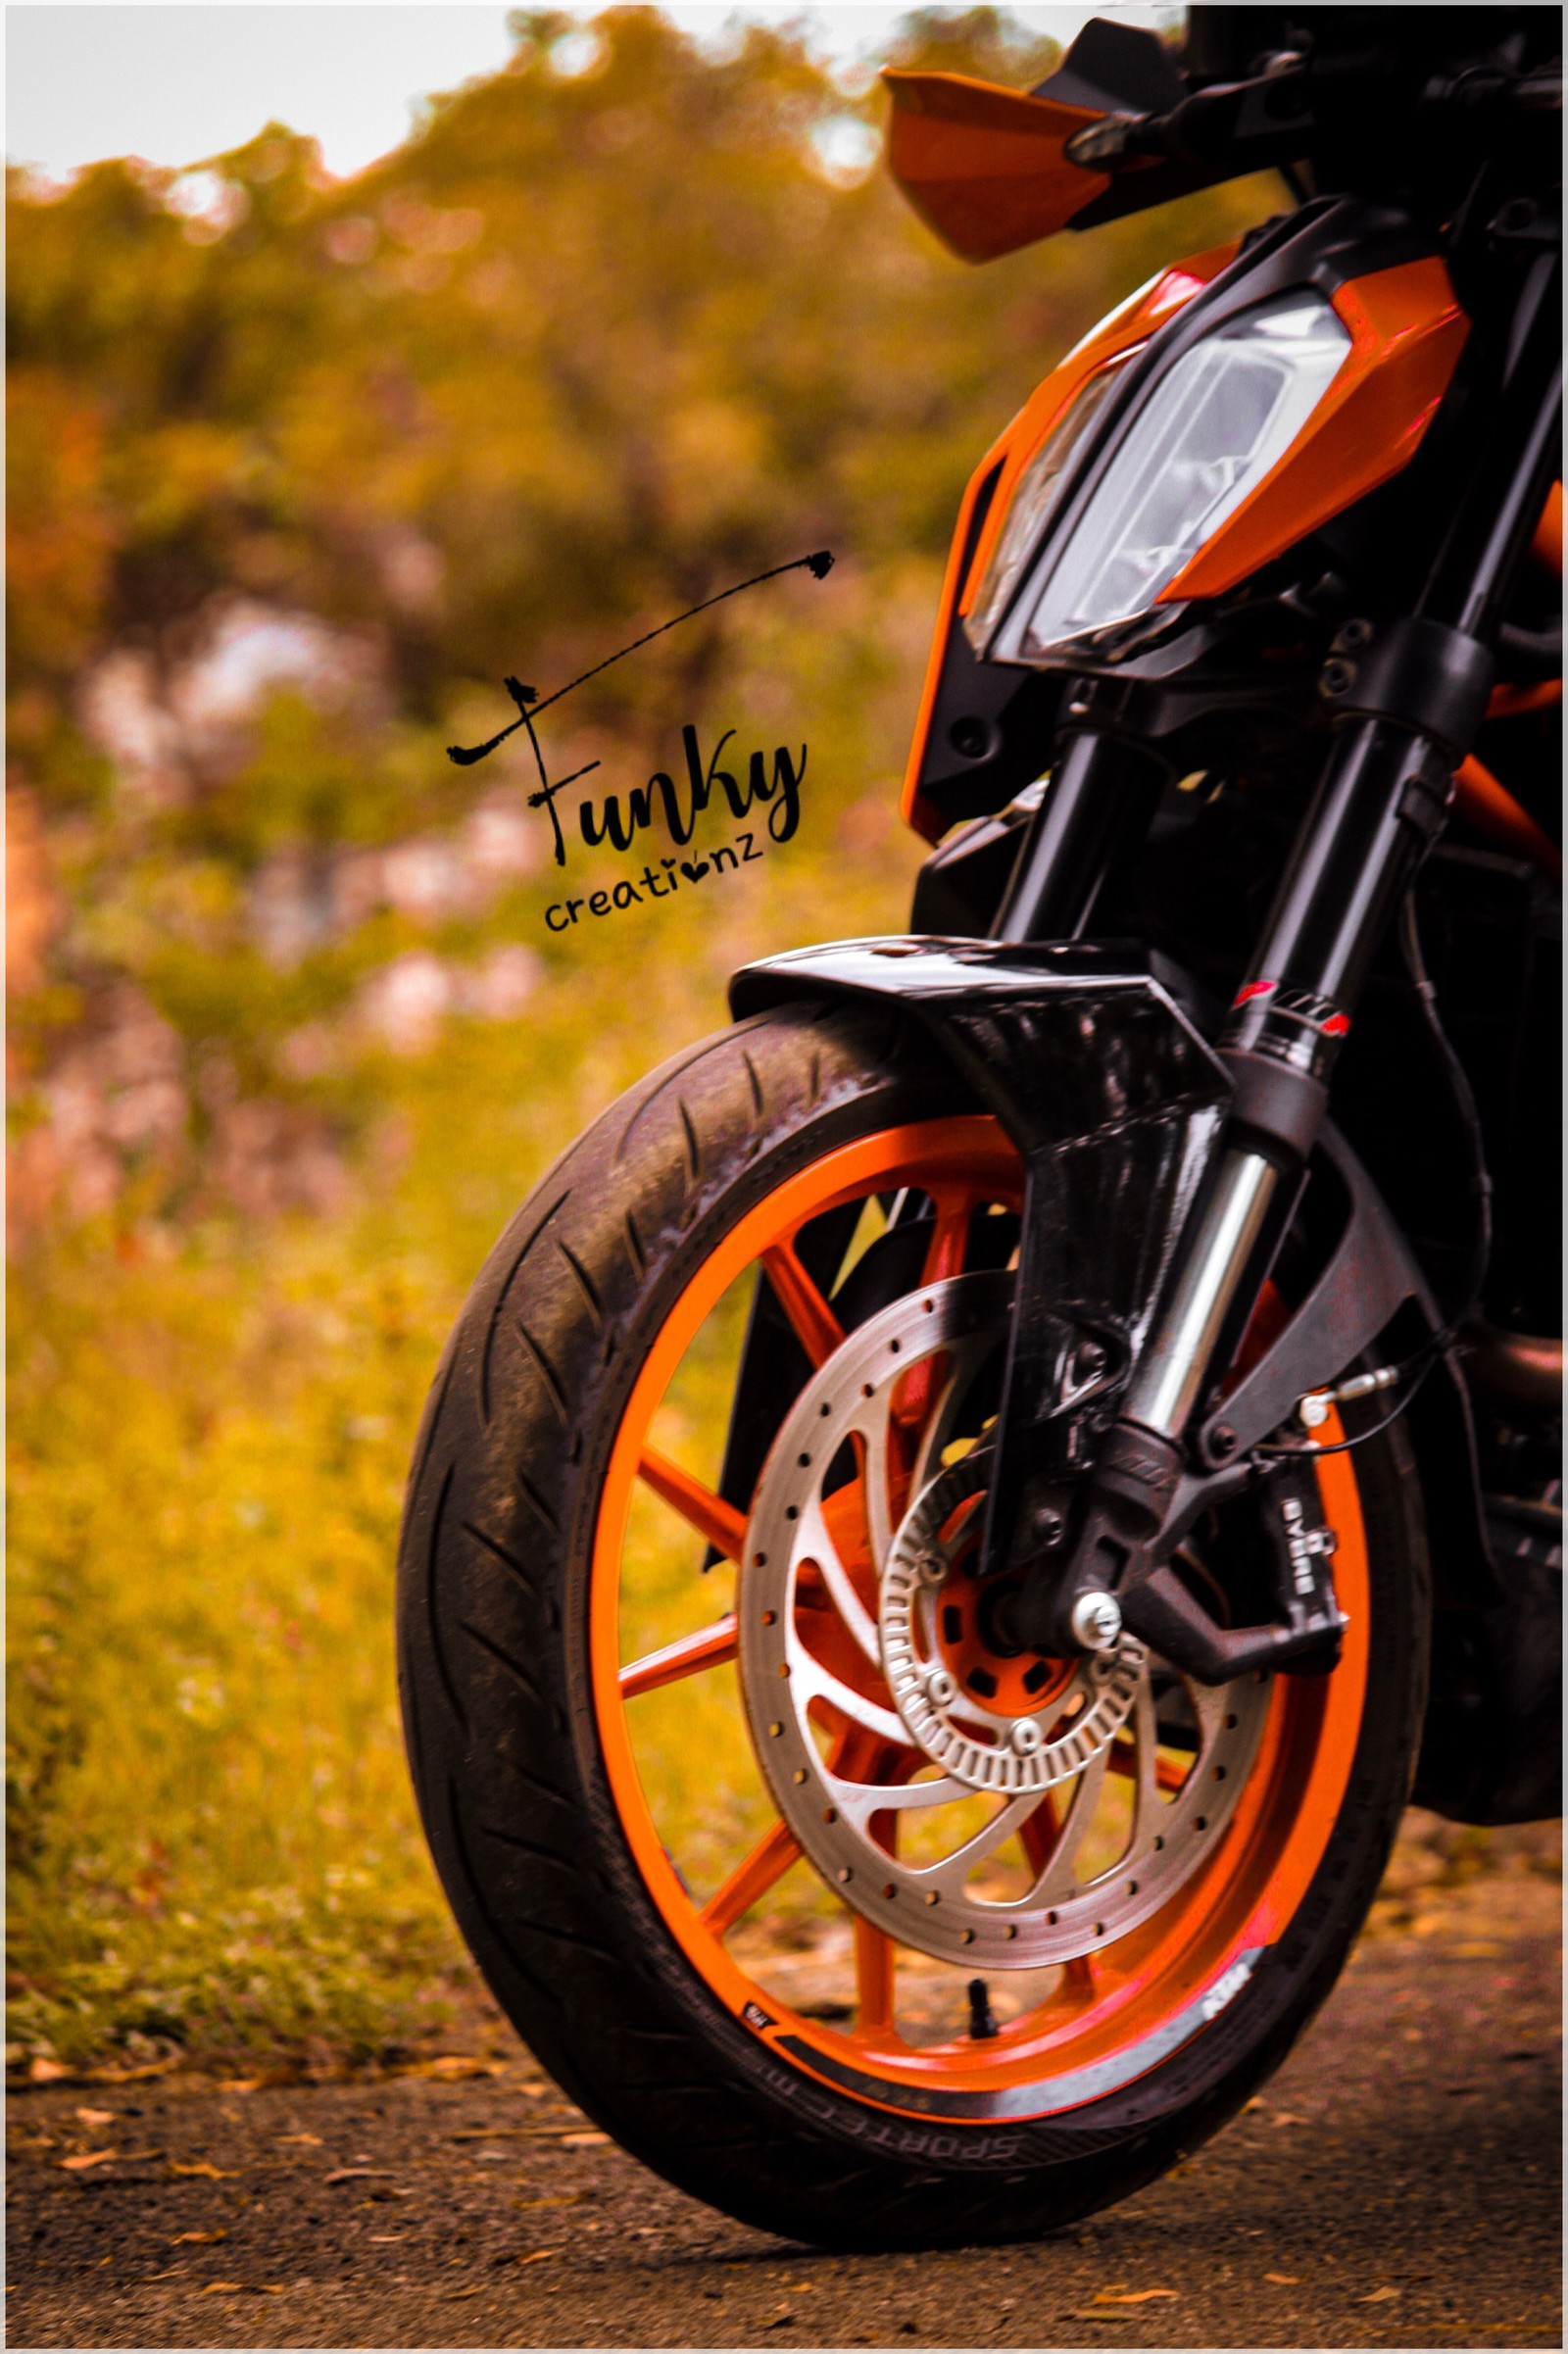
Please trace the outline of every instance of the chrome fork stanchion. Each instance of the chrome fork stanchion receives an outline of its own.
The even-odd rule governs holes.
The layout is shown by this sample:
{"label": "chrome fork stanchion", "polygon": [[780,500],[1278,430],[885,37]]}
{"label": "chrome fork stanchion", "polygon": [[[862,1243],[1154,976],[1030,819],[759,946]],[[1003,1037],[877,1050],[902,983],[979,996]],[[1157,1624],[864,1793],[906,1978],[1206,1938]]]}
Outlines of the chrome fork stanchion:
{"label": "chrome fork stanchion", "polygon": [[1192,1249],[1142,1355],[1122,1407],[1123,1419],[1174,1443],[1185,1432],[1238,1285],[1258,1245],[1282,1173],[1261,1153],[1234,1149],[1224,1152],[1211,1195],[1200,1214]]}

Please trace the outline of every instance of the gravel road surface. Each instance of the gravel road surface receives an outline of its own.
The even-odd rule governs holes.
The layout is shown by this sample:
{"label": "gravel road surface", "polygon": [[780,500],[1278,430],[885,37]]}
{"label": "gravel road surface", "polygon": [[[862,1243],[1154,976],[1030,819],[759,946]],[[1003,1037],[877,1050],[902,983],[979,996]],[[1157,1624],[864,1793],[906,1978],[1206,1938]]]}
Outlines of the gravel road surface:
{"label": "gravel road surface", "polygon": [[1259,2102],[1161,2183],[1086,2225],[1032,2246],[909,2258],[827,2257],[728,2222],[669,2189],[591,2130],[514,2042],[485,2023],[474,2047],[417,2073],[327,2084],[235,2086],[187,2076],[29,2085],[9,2102],[9,2345],[14,2346],[977,2346],[1560,2345],[1560,1889],[1529,1865],[1452,1886],[1389,1894],[1330,2004]]}

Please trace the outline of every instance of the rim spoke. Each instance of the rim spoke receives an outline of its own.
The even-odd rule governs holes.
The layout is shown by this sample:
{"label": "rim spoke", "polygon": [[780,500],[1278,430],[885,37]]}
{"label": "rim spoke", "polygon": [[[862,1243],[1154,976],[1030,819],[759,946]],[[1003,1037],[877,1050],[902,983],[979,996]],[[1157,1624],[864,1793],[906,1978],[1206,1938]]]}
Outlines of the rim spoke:
{"label": "rim spoke", "polygon": [[[920,1278],[923,1287],[960,1274],[966,1252],[972,1200],[968,1194],[945,1191],[933,1198],[934,1216]],[[931,1423],[933,1405],[943,1386],[947,1362],[945,1352],[938,1351],[911,1369],[899,1387],[892,1412],[905,1432],[921,1443]],[[918,1473],[911,1482],[911,1495],[919,1490]]]}
{"label": "rim spoke", "polygon": [[1096,1957],[1088,1953],[1067,1958],[1063,1966],[1062,1990],[1076,1996],[1080,2001],[1093,1998],[1099,1993],[1095,1963]]}
{"label": "rim spoke", "polygon": [[[968,1369],[961,1353],[950,1349],[940,1360],[943,1377],[940,1388],[935,1388],[919,1424],[909,1486],[911,1500],[917,1497],[940,1470],[940,1451],[950,1434],[954,1411],[966,1386],[960,1376]],[[938,1359],[919,1369],[922,1374],[935,1374]]]}
{"label": "rim spoke", "polygon": [[1058,1818],[1053,1794],[1049,1790],[1043,1794],[1038,1806],[1020,1828],[1020,1839],[1028,1862],[1038,1876],[1049,1864],[1059,1829]]}
{"label": "rim spoke", "polygon": [[737,1654],[737,1621],[732,1612],[711,1626],[675,1642],[620,1669],[619,1688],[622,1699],[627,1699],[734,1659]]}
{"label": "rim spoke", "polygon": [[982,1335],[950,1341],[930,1365],[941,1364],[943,1374],[930,1408],[918,1430],[909,1481],[910,1500],[917,1496],[942,1468],[941,1456],[954,1436],[955,1427],[968,1398],[973,1379],[997,1345],[995,1335]]}
{"label": "rim spoke", "polygon": [[639,1477],[660,1498],[681,1515],[698,1534],[733,1563],[740,1564],[745,1556],[746,1516],[670,1459],[645,1445],[639,1462]]}
{"label": "rim spoke", "polygon": [[857,1916],[855,1923],[855,1943],[858,2001],[857,2032],[863,2035],[873,2030],[887,2030],[893,2026],[896,1950],[892,1937]]}
{"label": "rim spoke", "polygon": [[760,1262],[776,1297],[813,1368],[820,1367],[845,1340],[843,1329],[817,1285],[807,1272],[792,1245],[783,1242],[763,1251]]}
{"label": "rim spoke", "polygon": [[935,1212],[933,1231],[926,1252],[921,1278],[922,1285],[928,1285],[956,1275],[962,1271],[974,1200],[969,1191],[944,1191],[932,1196]]}
{"label": "rim spoke", "polygon": [[704,1927],[721,1937],[786,1873],[802,1854],[801,1844],[787,1824],[780,1818],[703,1908],[699,1916]]}

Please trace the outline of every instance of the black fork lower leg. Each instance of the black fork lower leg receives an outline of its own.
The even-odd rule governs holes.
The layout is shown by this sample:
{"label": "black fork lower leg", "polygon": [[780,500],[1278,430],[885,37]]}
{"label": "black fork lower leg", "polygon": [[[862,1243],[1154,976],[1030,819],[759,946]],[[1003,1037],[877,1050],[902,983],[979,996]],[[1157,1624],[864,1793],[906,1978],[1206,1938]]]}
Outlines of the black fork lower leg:
{"label": "black fork lower leg", "polygon": [[1122,1623],[1115,1598],[1132,1561],[1160,1528],[1185,1464],[1183,1440],[1214,1367],[1223,1364],[1254,1303],[1326,1108],[1329,1074],[1350,1025],[1361,983],[1388,922],[1445,818],[1458,753],[1483,711],[1493,664],[1477,642],[1429,622],[1405,622],[1389,634],[1417,632],[1426,661],[1441,653],[1453,676],[1443,741],[1406,719],[1375,711],[1344,720],[1249,976],[1236,999],[1219,1050],[1236,1083],[1235,1097],[1206,1188],[1191,1220],[1170,1282],[1086,1495],[1074,1544],[1064,1563],[1037,1563],[1012,1606],[1014,1639],[1044,1648],[1109,1647]]}

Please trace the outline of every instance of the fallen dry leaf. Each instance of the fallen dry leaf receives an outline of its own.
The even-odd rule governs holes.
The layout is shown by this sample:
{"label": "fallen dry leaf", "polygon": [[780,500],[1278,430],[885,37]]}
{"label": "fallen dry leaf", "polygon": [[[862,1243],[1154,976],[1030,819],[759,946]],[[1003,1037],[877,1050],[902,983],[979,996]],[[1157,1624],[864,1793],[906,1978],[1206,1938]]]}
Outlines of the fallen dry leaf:
{"label": "fallen dry leaf", "polygon": [[1122,2293],[1106,2289],[1097,2292],[1094,2303],[1099,2306],[1126,2306],[1143,2304],[1155,2299],[1177,2299],[1179,2292],[1166,2287],[1154,2287],[1142,2290]]}
{"label": "fallen dry leaf", "polygon": [[610,2144],[611,2136],[603,2132],[570,2132],[561,2137],[562,2148],[569,2148],[601,2146]]}
{"label": "fallen dry leaf", "polygon": [[517,2266],[527,2265],[550,2258],[560,2251],[554,2249],[538,2249],[506,2257],[500,2260],[503,2263]]}
{"label": "fallen dry leaf", "polygon": [[216,2280],[205,2283],[201,2291],[203,2295],[217,2293],[245,2293],[246,2284],[236,2280]]}
{"label": "fallen dry leaf", "polygon": [[220,2243],[229,2235],[225,2227],[210,2230],[194,2230],[184,2231],[172,2237],[170,2244],[175,2246],[186,2244],[205,2245]]}
{"label": "fallen dry leaf", "polygon": [[329,2184],[347,2181],[389,2178],[393,2170],[370,2166],[360,2166],[331,2170],[322,2180]]}
{"label": "fallen dry leaf", "polygon": [[322,2146],[322,2137],[307,2132],[301,2132],[275,2136],[280,2144],[300,2144],[316,2146]]}
{"label": "fallen dry leaf", "polygon": [[258,2078],[251,2079],[220,2080],[215,2087],[220,2091],[236,2094],[250,2094],[261,2088],[262,2080]]}
{"label": "fallen dry leaf", "polygon": [[117,2113],[88,2107],[77,2107],[74,2112],[75,2117],[82,2123],[90,2127],[102,2127],[116,2122]]}
{"label": "fallen dry leaf", "polygon": [[223,2170],[207,2161],[183,2162],[170,2160],[170,2173],[178,2177],[218,2180],[237,2179],[237,2170]]}
{"label": "fallen dry leaf", "polygon": [[1284,2127],[1299,2125],[1305,2122],[1301,2117],[1293,2113],[1281,2111],[1274,2113],[1273,2122],[1276,2127]]}
{"label": "fallen dry leaf", "polygon": [[74,2154],[59,2161],[61,2168],[68,2171],[82,2171],[115,2159],[121,2153],[113,2147],[100,2150]]}
{"label": "fallen dry leaf", "polygon": [[1396,2298],[1401,2292],[1396,2286],[1384,2285],[1357,2300],[1369,2303],[1386,2301]]}
{"label": "fallen dry leaf", "polygon": [[71,2077],[74,2072],[67,2066],[40,2056],[33,2059],[28,2071],[29,2081],[40,2084],[57,2082]]}
{"label": "fallen dry leaf", "polygon": [[506,2074],[507,2063],[483,2060],[469,2055],[447,2054],[413,2064],[401,2073],[443,2081]]}
{"label": "fallen dry leaf", "polygon": [[126,2067],[110,2065],[85,2072],[84,2081],[103,2084],[121,2084],[144,2081],[164,2076],[178,2068],[181,2063],[176,2056],[163,2060]]}
{"label": "fallen dry leaf", "polygon": [[1271,2282],[1278,2284],[1299,2284],[1299,2276],[1288,2276],[1273,2272],[1265,2274],[1265,2279]]}

